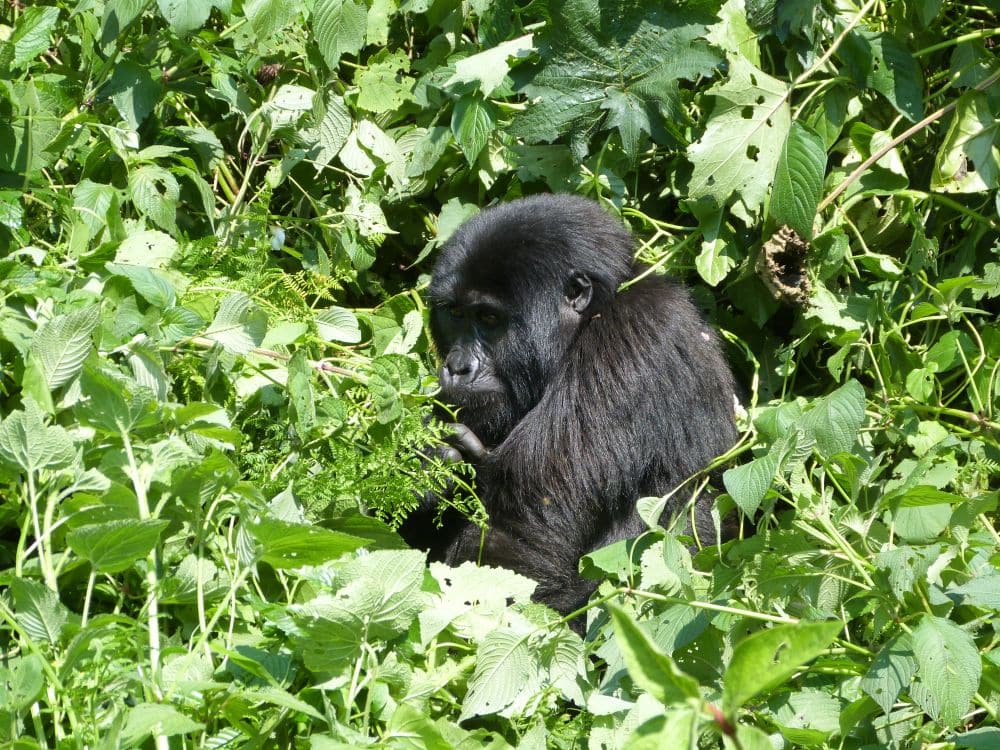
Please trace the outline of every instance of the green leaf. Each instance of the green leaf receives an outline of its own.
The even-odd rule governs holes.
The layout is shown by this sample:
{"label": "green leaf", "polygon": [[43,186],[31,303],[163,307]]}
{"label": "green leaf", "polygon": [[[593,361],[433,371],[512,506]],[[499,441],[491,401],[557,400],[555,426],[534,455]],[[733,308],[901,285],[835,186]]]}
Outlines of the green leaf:
{"label": "green leaf", "polygon": [[817,450],[822,457],[830,457],[838,453],[850,451],[854,446],[859,430],[865,419],[865,393],[863,387],[856,380],[850,380],[831,394],[814,401],[803,415],[801,424],[807,435],[815,439]]}
{"label": "green leaf", "polygon": [[978,689],[982,668],[982,662],[974,640],[968,632],[947,619],[926,615],[912,634],[913,651],[918,663],[917,680],[910,688],[910,695],[919,706],[937,721],[946,726],[954,726],[960,723]]}
{"label": "green leaf", "polygon": [[516,38],[502,42],[494,47],[458,60],[454,64],[454,74],[444,83],[445,87],[463,83],[474,83],[482,96],[487,97],[502,83],[510,69],[508,58],[524,56],[533,49],[533,38],[530,33]]}
{"label": "green leaf", "polygon": [[413,79],[404,74],[410,71],[410,61],[404,51],[391,53],[387,50],[381,50],[369,60],[366,68],[358,72],[355,78],[355,83],[359,88],[357,106],[361,109],[375,113],[384,113],[398,109],[404,102],[412,100]]}
{"label": "green leaf", "polygon": [[174,305],[176,301],[176,294],[170,281],[158,270],[141,266],[112,263],[108,262],[105,267],[112,274],[128,278],[136,292],[152,305],[164,310]]}
{"label": "green leaf", "polygon": [[777,225],[788,225],[806,240],[812,237],[817,205],[821,197],[826,167],[826,154],[825,145],[821,137],[799,123],[792,123],[778,162],[769,208],[770,215]]}
{"label": "green leaf", "polygon": [[885,644],[872,662],[866,674],[861,680],[860,687],[881,707],[885,714],[889,715],[899,695],[910,686],[919,665],[914,655],[910,635],[903,633]]}
{"label": "green leaf", "polygon": [[111,98],[122,119],[134,130],[138,128],[152,112],[160,97],[162,86],[147,69],[131,61],[125,61],[117,65],[112,76],[102,93]]}
{"label": "green leaf", "polygon": [[44,669],[45,662],[39,654],[29,653],[14,660],[11,670],[0,668],[0,695],[9,709],[18,712],[29,708],[40,696],[46,685]]}
{"label": "green leaf", "polygon": [[844,626],[838,621],[781,625],[752,634],[739,642],[734,648],[732,658],[724,676],[723,701],[727,714],[732,714],[754,697],[779,685],[798,670],[825,650]]}
{"label": "green leaf", "polygon": [[297,568],[307,565],[318,565],[335,559],[367,544],[367,540],[361,538],[309,524],[290,523],[269,518],[263,518],[248,527],[251,534],[261,544],[260,559],[278,569]]}
{"label": "green leaf", "polygon": [[67,383],[79,374],[87,357],[94,348],[93,335],[100,321],[100,308],[97,304],[72,313],[56,316],[46,323],[35,335],[32,340],[30,355],[50,390],[54,390]]}
{"label": "green leaf", "polygon": [[220,0],[157,0],[157,5],[163,18],[167,21],[173,31],[179,35],[184,35],[200,27],[208,20],[212,7],[219,4]]}
{"label": "green leaf", "polygon": [[980,193],[1000,187],[1000,120],[995,116],[986,92],[970,91],[959,98],[955,114],[944,140],[938,152],[931,181],[932,189],[950,193]]}
{"label": "green leaf", "polygon": [[295,0],[249,0],[244,3],[243,10],[256,36],[257,45],[263,45],[270,41],[275,35],[299,16],[304,10],[304,4]]}
{"label": "green leaf", "polygon": [[371,364],[371,374],[368,385],[374,399],[377,412],[377,420],[382,423],[387,423],[395,420],[402,416],[403,410],[399,398],[401,394],[414,391],[418,385],[418,367],[415,361],[403,355],[390,354],[374,359]]}
{"label": "green leaf", "polygon": [[791,123],[787,84],[765,74],[740,57],[731,60],[728,79],[705,92],[716,99],[703,136],[688,148],[688,157],[694,167],[688,190],[690,199],[708,198],[721,207],[734,197],[740,200],[748,211],[755,213],[763,201],[771,182],[789,133]]}
{"label": "green leaf", "polygon": [[364,41],[367,21],[367,8],[350,0],[317,0],[312,13],[311,26],[322,57],[331,71],[336,71],[342,54],[356,54],[360,49]]}
{"label": "green leaf", "polygon": [[14,578],[8,583],[13,600],[15,617],[19,625],[29,637],[37,642],[55,644],[59,642],[64,628],[70,619],[70,612],[61,602],[58,594],[40,583],[24,578]]}
{"label": "green leaf", "polygon": [[175,218],[180,189],[175,176],[165,169],[155,165],[144,165],[130,174],[129,181],[130,197],[137,209],[161,228],[174,234],[178,233]]}
{"label": "green leaf", "polygon": [[15,25],[9,41],[13,44],[14,53],[12,63],[16,68],[31,60],[49,48],[51,35],[57,23],[60,11],[57,7],[49,7],[29,6],[23,10]]}
{"label": "green leaf", "polygon": [[100,43],[102,47],[107,48],[113,43],[119,41],[125,31],[143,12],[151,0],[109,0],[104,6],[101,26]]}
{"label": "green leaf", "polygon": [[255,347],[259,346],[266,332],[266,314],[253,301],[250,297],[241,292],[233,292],[223,299],[214,320],[203,336],[218,343],[228,352],[240,355],[248,353]]}
{"label": "green leaf", "polygon": [[845,39],[837,53],[858,85],[872,88],[885,96],[897,111],[913,123],[923,117],[923,81],[919,65],[904,43],[887,32],[871,32],[854,29]]}
{"label": "green leaf", "polygon": [[725,471],[723,475],[723,483],[727,491],[745,515],[752,517],[756,512],[771,486],[779,466],[779,456],[777,451],[772,448],[767,454],[756,458],[750,462]]}
{"label": "green leaf", "polygon": [[115,263],[128,264],[153,268],[160,268],[168,265],[176,253],[179,247],[177,241],[165,233],[155,230],[148,230],[129,235],[119,246],[115,256]]}
{"label": "green leaf", "polygon": [[570,131],[586,131],[596,126],[604,129],[617,128],[630,148],[637,148],[637,134],[652,129],[662,135],[685,119],[679,93],[679,79],[692,81],[708,74],[721,61],[702,38],[713,17],[694,5],[677,8],[658,3],[620,3],[613,0],[558,0],[548,5],[551,20],[535,38],[541,62],[519,67],[514,78],[531,102],[527,110],[513,121],[514,134],[523,136],[530,142],[551,141]]}
{"label": "green leaf", "polygon": [[464,96],[455,105],[451,121],[452,131],[468,163],[472,166],[488,141],[489,137],[496,127],[496,108],[477,94]]}
{"label": "green leaf", "polygon": [[317,312],[315,319],[319,334],[324,340],[348,343],[357,343],[361,341],[361,330],[356,315],[348,309],[335,306]]}
{"label": "green leaf", "polygon": [[195,732],[204,729],[204,725],[190,718],[169,704],[153,703],[141,703],[129,709],[128,716],[119,739],[124,746],[138,747],[146,737],[166,737]]}
{"label": "green leaf", "polygon": [[60,425],[44,425],[41,411],[34,401],[27,399],[23,410],[12,411],[0,424],[0,457],[26,472],[30,473],[46,468],[58,469],[71,465],[76,458],[74,445],[68,432]]}
{"label": "green leaf", "polygon": [[476,716],[499,713],[510,707],[525,688],[537,680],[536,666],[528,647],[527,637],[507,629],[496,629],[488,634],[479,646],[475,670],[469,681],[469,690],[462,705],[459,721]]}
{"label": "green leaf", "polygon": [[342,98],[338,96],[329,96],[325,102],[325,112],[317,127],[302,131],[301,135],[307,143],[312,143],[312,159],[317,170],[327,165],[342,149],[351,133],[352,121],[350,113]]}
{"label": "green leaf", "polygon": [[167,520],[153,519],[137,520],[132,518],[103,523],[86,525],[75,529],[67,535],[67,544],[79,555],[88,560],[96,571],[106,573],[116,573],[126,570],[135,562],[145,557],[156,545],[163,531],[169,524]]}
{"label": "green leaf", "polygon": [[663,704],[667,705],[701,697],[698,682],[680,670],[672,659],[661,651],[645,632],[618,606],[610,605],[609,609],[619,647],[630,675],[635,683]]}

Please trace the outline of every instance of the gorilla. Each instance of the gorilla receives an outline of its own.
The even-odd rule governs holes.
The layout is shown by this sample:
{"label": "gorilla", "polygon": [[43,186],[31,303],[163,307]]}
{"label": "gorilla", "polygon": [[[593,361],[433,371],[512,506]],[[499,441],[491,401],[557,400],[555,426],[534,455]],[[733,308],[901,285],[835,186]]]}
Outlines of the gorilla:
{"label": "gorilla", "polygon": [[[436,498],[426,498],[400,529],[407,543],[431,551],[431,557],[454,564],[469,560],[506,567],[538,581],[534,598],[565,614],[583,606],[596,585],[577,575],[580,556],[646,529],[633,507],[640,496],[664,496],[736,442],[733,378],[717,340],[678,281],[650,274],[621,292],[619,286],[646,270],[633,259],[635,243],[625,227],[593,201],[567,195],[538,195],[485,209],[462,226],[441,249],[429,288],[431,336],[443,361],[439,375],[442,399],[460,409],[452,445],[475,467],[477,492],[491,519],[484,543],[479,528],[453,513],[435,524]],[[711,497],[702,496],[693,512],[695,528],[701,539],[716,539],[710,515]],[[663,515],[666,522],[686,505],[683,497],[668,503]]]}

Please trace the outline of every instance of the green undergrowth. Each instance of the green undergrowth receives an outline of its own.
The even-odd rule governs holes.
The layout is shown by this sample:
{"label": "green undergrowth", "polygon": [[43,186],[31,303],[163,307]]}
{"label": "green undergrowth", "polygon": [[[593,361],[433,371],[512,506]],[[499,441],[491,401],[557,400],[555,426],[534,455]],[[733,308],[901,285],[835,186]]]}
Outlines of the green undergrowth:
{"label": "green undergrowth", "polygon": [[[1000,748],[1000,538],[996,508],[1000,489],[1000,62],[1000,5],[986,2],[487,0],[91,0],[2,4],[0,25],[0,743],[27,748],[727,748],[744,749]],[[421,495],[448,487],[452,504],[484,523],[470,470],[443,465],[426,451],[442,428],[430,420],[435,384],[422,295],[437,246],[482,204],[542,191],[575,192],[597,199],[636,231],[640,259],[687,281],[724,340],[745,396],[738,409],[743,438],[725,458],[718,507],[744,518],[740,539],[700,547],[659,524],[660,497],[638,501],[648,532],[586,556],[580,570],[599,582],[582,639],[555,613],[530,601],[534,583],[509,571],[427,563],[392,531]],[[696,495],[704,481],[696,476],[678,492]]]}

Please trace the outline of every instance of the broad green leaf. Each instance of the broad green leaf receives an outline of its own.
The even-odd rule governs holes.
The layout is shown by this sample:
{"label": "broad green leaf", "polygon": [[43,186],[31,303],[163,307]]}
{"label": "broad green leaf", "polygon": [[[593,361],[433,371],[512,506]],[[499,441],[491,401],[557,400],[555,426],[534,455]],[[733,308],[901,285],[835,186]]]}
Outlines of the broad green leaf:
{"label": "broad green leaf", "polygon": [[1000,120],[996,116],[986,92],[968,91],[958,101],[957,108],[948,131],[937,155],[931,182],[932,189],[952,193],[980,193],[997,188],[1000,184]]}
{"label": "broad green leaf", "polygon": [[166,309],[173,306],[176,301],[176,294],[169,280],[159,270],[148,267],[114,263],[109,263],[105,266],[110,273],[128,278],[133,288],[141,297],[151,304],[161,309]]}
{"label": "broad green leaf", "polygon": [[79,419],[86,424],[111,434],[125,434],[144,422],[148,424],[157,419],[154,393],[113,369],[99,366],[87,365],[81,377],[81,388],[86,398],[75,406],[75,411]]}
{"label": "broad green leaf", "polygon": [[23,410],[12,411],[0,424],[0,457],[26,472],[32,472],[47,468],[57,469],[71,465],[75,459],[74,443],[66,429],[59,425],[45,425],[41,411],[34,401],[27,399]]}
{"label": "broad green leaf", "polygon": [[178,232],[175,219],[177,205],[180,194],[180,188],[174,175],[162,167],[147,164],[142,166],[129,175],[129,188],[131,200],[137,209],[161,228],[173,234]]}
{"label": "broad green leaf", "polygon": [[742,640],[735,646],[732,658],[723,678],[723,704],[728,714],[732,714],[754,697],[781,684],[804,665],[822,653],[844,627],[840,621],[780,625],[751,635]]}
{"label": "broad green leaf", "polygon": [[533,38],[530,33],[516,38],[502,42],[494,47],[458,60],[454,64],[454,73],[443,85],[448,86],[464,83],[476,83],[481,96],[487,97],[502,83],[510,68],[507,58],[524,56],[533,49]]}
{"label": "broad green leaf", "polygon": [[905,44],[887,32],[873,32],[856,29],[849,33],[838,51],[840,57],[858,85],[872,88],[884,96],[897,111],[913,123],[923,118],[923,81],[919,65]]}
{"label": "broad green leaf", "polygon": [[410,61],[404,51],[391,53],[387,50],[381,50],[369,60],[366,68],[358,72],[354,80],[359,89],[356,105],[361,109],[374,113],[383,113],[395,110],[405,102],[413,99],[412,91],[414,79],[406,75],[410,69]]}
{"label": "broad green leaf", "polygon": [[399,418],[404,413],[398,397],[403,393],[410,393],[418,387],[418,367],[415,361],[403,355],[390,354],[379,357],[372,361],[368,387],[374,398],[378,422],[387,423]]}
{"label": "broad green leaf", "polygon": [[324,340],[348,343],[357,343],[361,341],[361,330],[356,315],[348,309],[335,306],[317,312],[315,320],[319,334]]}
{"label": "broad green leaf", "polygon": [[310,366],[303,349],[296,350],[288,364],[287,387],[290,403],[293,408],[294,422],[300,438],[307,436],[316,425],[316,417],[315,396],[312,382],[314,377],[314,372]]}
{"label": "broad green leaf", "polygon": [[982,668],[982,662],[974,640],[968,632],[949,620],[926,614],[912,634],[912,645],[914,654],[918,663],[917,680],[910,688],[910,694],[914,701],[935,720],[946,726],[955,726],[961,721],[978,689]]}
{"label": "broad green leaf", "polygon": [[313,144],[311,156],[317,170],[329,164],[346,143],[351,132],[352,122],[349,110],[340,96],[329,96],[325,102],[326,111],[316,127],[302,131],[302,135],[305,140]]}
{"label": "broad green leaf", "polygon": [[668,705],[700,697],[699,685],[696,680],[683,672],[670,657],[663,653],[643,630],[619,607],[611,605],[609,609],[614,626],[616,638],[630,675],[635,683],[663,704]]}
{"label": "broad green leaf", "polygon": [[[619,3],[612,0],[558,0],[548,6],[552,20],[535,37],[540,63],[519,67],[514,76],[531,103],[525,113],[514,119],[514,132],[531,142],[551,141],[570,131],[582,132],[594,127],[619,130],[624,144],[635,148],[637,133],[653,130],[663,140],[673,140],[666,133],[676,131],[685,118],[679,94],[679,82],[707,75],[721,61],[702,38],[712,15],[694,6],[670,7],[656,3]],[[613,95],[619,104],[608,104]]]}
{"label": "broad green leaf", "polygon": [[293,84],[283,84],[275,91],[273,98],[264,105],[261,110],[267,117],[273,130],[294,126],[305,113],[311,111],[316,93],[313,89]]}
{"label": "broad green leaf", "polygon": [[538,681],[537,667],[528,646],[528,638],[509,629],[502,628],[491,631],[478,648],[475,671],[469,681],[469,690],[462,705],[459,721],[476,716],[500,713],[509,707],[526,688]]}
{"label": "broad green leaf", "polygon": [[208,19],[213,6],[219,5],[222,0],[157,0],[157,5],[161,14],[176,34],[183,35],[201,27]]}
{"label": "broad green leaf", "polygon": [[804,240],[812,237],[817,205],[821,197],[826,166],[826,152],[823,140],[808,128],[798,123],[792,123],[778,162],[769,208],[769,213],[777,225],[786,225],[794,229]]}
{"label": "broad green leaf", "polygon": [[21,227],[23,220],[23,209],[20,200],[21,196],[20,192],[4,190],[0,192],[0,224],[11,229],[17,229]]}
{"label": "broad green leaf", "polygon": [[887,716],[901,693],[910,687],[919,664],[914,656],[910,634],[902,633],[885,644],[872,662],[866,674],[861,681],[860,686],[882,709]]}
{"label": "broad green leaf", "polygon": [[38,642],[54,644],[59,642],[65,625],[69,622],[71,613],[61,602],[58,594],[40,583],[26,578],[13,578],[9,583],[9,590],[13,600],[15,617],[19,625],[29,637]]}
{"label": "broad green leaf", "polygon": [[355,223],[360,234],[365,237],[371,237],[388,234],[395,234],[394,230],[390,227],[380,205],[359,192],[353,191],[348,191],[349,196],[347,204],[342,212]]}
{"label": "broad green leaf", "polygon": [[806,433],[815,440],[817,449],[821,456],[830,457],[838,453],[850,451],[854,446],[858,432],[865,420],[865,393],[863,387],[856,380],[851,380],[832,393],[814,401],[803,415],[802,426]]}
{"label": "broad green leaf", "polygon": [[473,164],[487,143],[490,135],[496,127],[496,111],[494,106],[479,95],[466,95],[457,102],[453,111],[451,125],[454,136],[469,164]]}
{"label": "broad green leaf", "polygon": [[151,0],[108,0],[104,7],[101,25],[100,43],[102,47],[107,47],[120,39],[127,28],[142,14],[146,7],[150,4]]}
{"label": "broad green leaf", "polygon": [[67,383],[79,374],[87,357],[94,347],[93,334],[100,321],[100,306],[94,305],[79,311],[57,316],[48,321],[35,335],[32,341],[30,356],[36,364],[49,389],[54,390]]}
{"label": "broad green leaf", "polygon": [[445,740],[440,730],[427,712],[404,702],[399,704],[392,715],[383,738],[391,747],[406,750],[450,750],[455,746]]}
{"label": "broad green leaf", "polygon": [[134,130],[138,128],[152,112],[161,95],[162,87],[159,81],[155,80],[149,70],[132,61],[125,61],[116,65],[113,75],[102,92],[111,98],[122,119]]}
{"label": "broad green leaf", "polygon": [[107,213],[117,192],[115,188],[111,185],[96,183],[88,179],[84,179],[75,186],[72,191],[74,200],[73,207],[84,224],[88,229],[91,238],[97,235],[105,228],[107,220]]}
{"label": "broad green leaf", "polygon": [[131,264],[153,268],[160,268],[166,266],[172,259],[178,249],[178,242],[165,233],[155,230],[148,230],[131,234],[119,245],[115,257],[115,263]]}
{"label": "broad green leaf", "polygon": [[974,606],[984,609],[1000,612],[1000,575],[985,574],[976,577],[960,585],[947,587],[945,594],[958,604]]}
{"label": "broad green leaf", "polygon": [[688,157],[694,167],[688,190],[691,200],[707,197],[720,207],[733,198],[740,200],[748,211],[755,213],[762,203],[770,185],[791,125],[787,84],[767,75],[740,57],[730,60],[729,77],[705,92],[715,100],[703,136],[688,148]]}
{"label": "broad green leaf", "polygon": [[128,710],[128,717],[121,731],[120,740],[124,746],[139,747],[146,737],[166,737],[196,732],[204,729],[204,725],[190,718],[169,704],[157,703],[141,703]]}
{"label": "broad green leaf", "polygon": [[135,562],[145,557],[155,546],[169,522],[161,519],[125,519],[103,523],[86,525],[72,530],[67,536],[67,544],[79,555],[88,560],[96,571],[104,573],[116,573],[126,570]]}
{"label": "broad green leaf", "polygon": [[718,286],[738,264],[739,257],[729,241],[722,238],[716,238],[712,241],[707,240],[702,243],[702,249],[695,260],[695,266],[702,279],[711,286]]}
{"label": "broad green leaf", "polygon": [[9,710],[16,712],[22,711],[26,709],[39,698],[46,685],[43,657],[36,653],[27,653],[7,663],[12,665],[12,669],[0,668],[0,700],[4,701]]}
{"label": "broad green leaf", "polygon": [[771,486],[779,466],[779,453],[773,449],[764,455],[756,458],[749,462],[725,471],[723,475],[723,483],[727,491],[745,515],[752,517],[759,507]]}
{"label": "broad green leaf", "polygon": [[344,554],[367,544],[367,540],[314,525],[290,523],[269,518],[264,518],[248,527],[251,533],[261,546],[260,559],[278,569],[297,568],[307,565],[318,565],[338,558]]}
{"label": "broad green leaf", "polygon": [[57,23],[60,11],[57,7],[49,7],[29,6],[23,10],[15,25],[10,40],[14,47],[13,65],[18,67],[36,57],[50,47],[50,37]]}
{"label": "broad green leaf", "polygon": [[289,24],[304,11],[304,4],[297,0],[248,0],[243,7],[244,13],[249,20],[255,34],[257,44],[262,45],[270,41],[275,35]]}
{"label": "broad green leaf", "polygon": [[362,4],[358,4],[351,0],[317,0],[313,10],[310,23],[321,54],[330,70],[336,71],[342,54],[356,54],[360,49],[364,41],[367,22],[367,8]]}
{"label": "broad green leaf", "polygon": [[219,344],[228,352],[239,355],[248,353],[255,347],[260,345],[266,331],[266,314],[253,301],[250,297],[241,292],[232,292],[222,300],[214,320],[203,336]]}

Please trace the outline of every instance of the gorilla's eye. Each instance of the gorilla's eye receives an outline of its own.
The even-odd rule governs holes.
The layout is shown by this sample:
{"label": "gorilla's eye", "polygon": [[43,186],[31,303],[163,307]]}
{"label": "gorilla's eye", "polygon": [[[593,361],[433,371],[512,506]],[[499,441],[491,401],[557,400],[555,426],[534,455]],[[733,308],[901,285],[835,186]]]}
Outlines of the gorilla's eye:
{"label": "gorilla's eye", "polygon": [[458,305],[451,305],[446,309],[449,315],[455,318],[462,318],[464,315],[464,311],[462,307]]}
{"label": "gorilla's eye", "polygon": [[478,313],[477,317],[479,322],[486,327],[496,327],[500,322],[500,317],[497,313],[486,310],[483,310]]}

